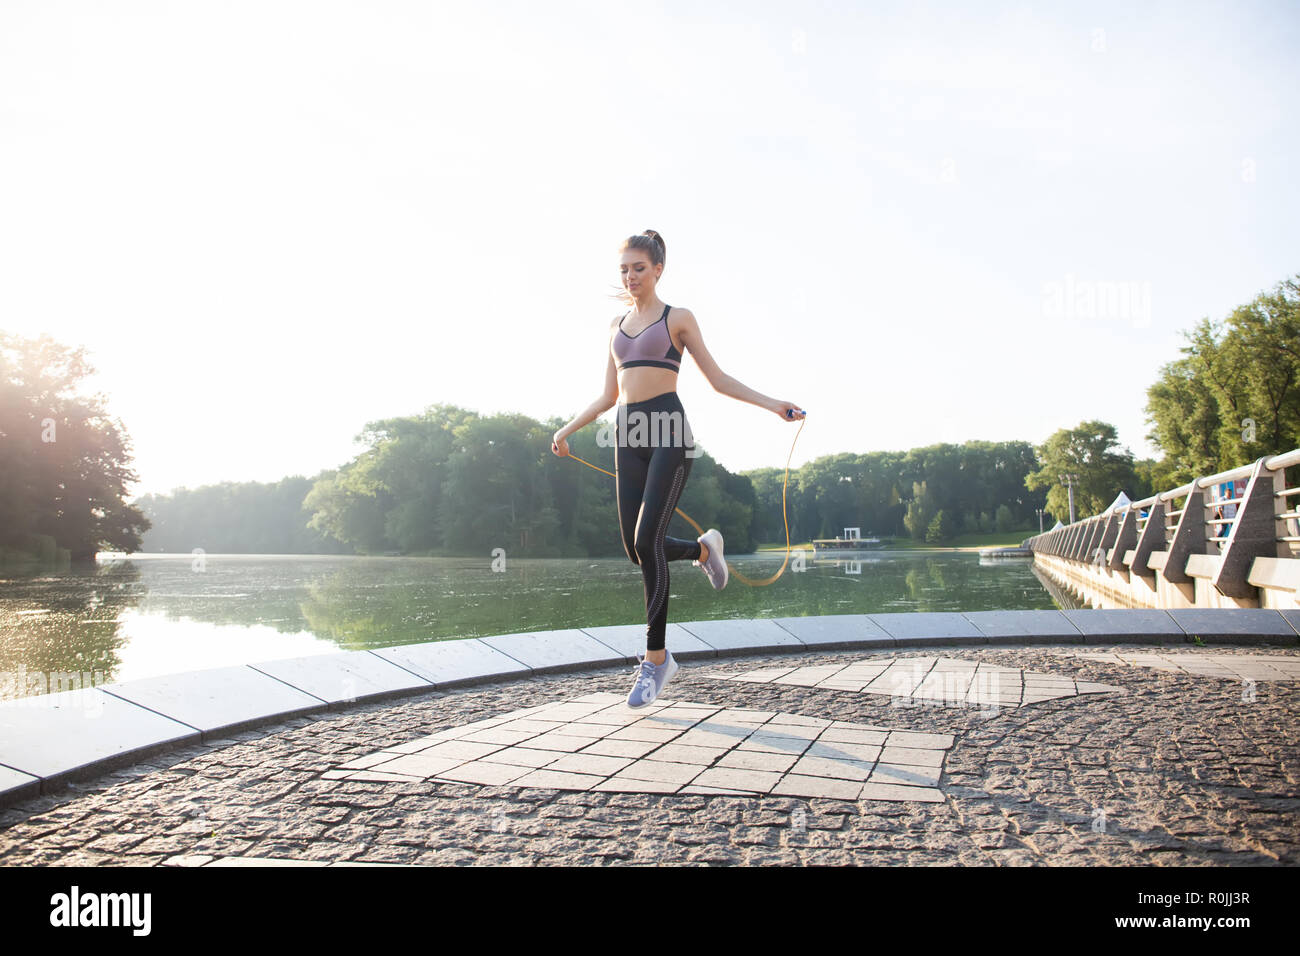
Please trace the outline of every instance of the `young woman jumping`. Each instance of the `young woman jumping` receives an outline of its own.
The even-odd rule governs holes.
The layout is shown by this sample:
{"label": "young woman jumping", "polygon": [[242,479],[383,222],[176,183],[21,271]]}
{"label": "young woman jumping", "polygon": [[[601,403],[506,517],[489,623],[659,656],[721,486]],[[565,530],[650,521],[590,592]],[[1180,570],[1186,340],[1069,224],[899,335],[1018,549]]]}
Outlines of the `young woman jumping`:
{"label": "young woman jumping", "polygon": [[617,403],[615,463],[618,518],[626,555],[642,569],[647,623],[645,656],[638,659],[637,675],[627,701],[628,707],[643,707],[655,700],[680,667],[665,646],[669,583],[668,562],[689,558],[704,571],[715,589],[723,588],[729,580],[721,533],[712,527],[694,541],[667,536],[666,531],[696,455],[685,411],[675,390],[682,357],[688,350],[716,392],[765,408],[789,422],[806,417],[796,404],[763,396],[721,370],[705,347],[698,322],[689,309],[665,305],[657,296],[657,284],[665,267],[665,242],[654,229],[626,239],[620,247],[623,298],[635,308],[609,322],[610,347],[604,391],[590,406],[553,435],[552,452],[561,457],[569,455],[566,439]]}

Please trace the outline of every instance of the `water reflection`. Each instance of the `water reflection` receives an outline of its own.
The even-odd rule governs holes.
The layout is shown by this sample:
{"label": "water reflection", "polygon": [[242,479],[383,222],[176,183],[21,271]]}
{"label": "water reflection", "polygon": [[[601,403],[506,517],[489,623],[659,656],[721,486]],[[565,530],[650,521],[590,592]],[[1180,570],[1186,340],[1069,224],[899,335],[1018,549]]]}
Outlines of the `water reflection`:
{"label": "water reflection", "polygon": [[[94,568],[0,578],[0,698],[38,694],[108,681],[320,653],[557,628],[643,623],[644,593],[640,569],[625,559],[516,559],[494,572],[491,559],[321,556],[208,555],[136,555],[124,559],[104,558]],[[816,558],[804,552],[771,587],[747,587],[735,577],[723,592],[714,591],[704,575],[685,561],[670,565],[670,621],[905,611],[984,610],[1076,606],[1026,561],[983,566],[976,553],[884,553]],[[733,568],[756,580],[773,575],[785,555],[732,557]]]}
{"label": "water reflection", "polygon": [[122,650],[128,639],[118,619],[142,600],[147,587],[138,568],[109,564],[86,569],[18,575],[0,582],[0,699],[63,691],[105,682],[121,666]]}

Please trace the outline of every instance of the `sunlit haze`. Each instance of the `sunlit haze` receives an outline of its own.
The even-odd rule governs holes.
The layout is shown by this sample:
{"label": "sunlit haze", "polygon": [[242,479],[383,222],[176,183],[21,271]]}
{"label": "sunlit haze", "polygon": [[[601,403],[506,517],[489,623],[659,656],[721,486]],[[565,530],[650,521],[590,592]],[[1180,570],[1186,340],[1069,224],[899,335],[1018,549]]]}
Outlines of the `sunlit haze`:
{"label": "sunlit haze", "polygon": [[[232,480],[272,481],[346,463],[366,422],[443,404],[569,420],[602,390],[622,238],[653,227],[667,240],[660,299],[693,310],[716,362],[746,385],[809,410],[791,465],[824,455],[980,439],[1035,441],[1088,418],[1110,421],[1138,457],[1157,454],[1146,440],[1145,391],[1200,317],[1220,318],[1297,270],[1300,7],[1290,3],[891,4],[419,2],[5,2],[0,17],[0,328],[87,347],[100,390],[134,442],[137,494]],[[697,440],[729,470],[784,465],[796,425],[714,392],[688,356],[677,386]]]}

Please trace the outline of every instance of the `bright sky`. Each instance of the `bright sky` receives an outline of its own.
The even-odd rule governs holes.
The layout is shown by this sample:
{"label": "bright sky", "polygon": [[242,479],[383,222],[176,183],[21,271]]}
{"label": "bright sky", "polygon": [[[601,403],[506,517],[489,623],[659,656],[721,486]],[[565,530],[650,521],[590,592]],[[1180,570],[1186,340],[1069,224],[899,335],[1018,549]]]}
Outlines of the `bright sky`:
{"label": "bright sky", "polygon": [[[720,367],[754,389],[810,410],[792,465],[823,455],[979,439],[1036,441],[1089,417],[1111,421],[1134,453],[1146,456],[1145,390],[1199,317],[1219,318],[1299,269],[1300,6],[1293,3],[971,3],[465,2],[79,2],[0,3],[0,327],[88,347],[100,390],[133,439],[141,493],[230,480],[272,480],[346,463],[366,422],[447,402],[482,411],[573,417],[601,391],[621,239],[654,227],[667,241],[662,301],[691,308]],[[714,392],[688,357],[677,385],[697,440],[730,470],[783,465],[797,426]]]}

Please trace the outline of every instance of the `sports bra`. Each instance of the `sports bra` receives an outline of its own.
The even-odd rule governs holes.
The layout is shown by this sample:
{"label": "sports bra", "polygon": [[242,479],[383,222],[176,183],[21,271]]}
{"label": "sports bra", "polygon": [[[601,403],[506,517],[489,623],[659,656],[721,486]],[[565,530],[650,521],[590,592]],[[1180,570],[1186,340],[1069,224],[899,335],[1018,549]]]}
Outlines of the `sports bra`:
{"label": "sports bra", "polygon": [[679,373],[682,355],[672,343],[667,321],[670,306],[666,305],[662,317],[633,337],[622,330],[622,322],[626,315],[620,320],[618,331],[613,338],[611,346],[618,370],[639,366],[651,366],[667,368]]}

